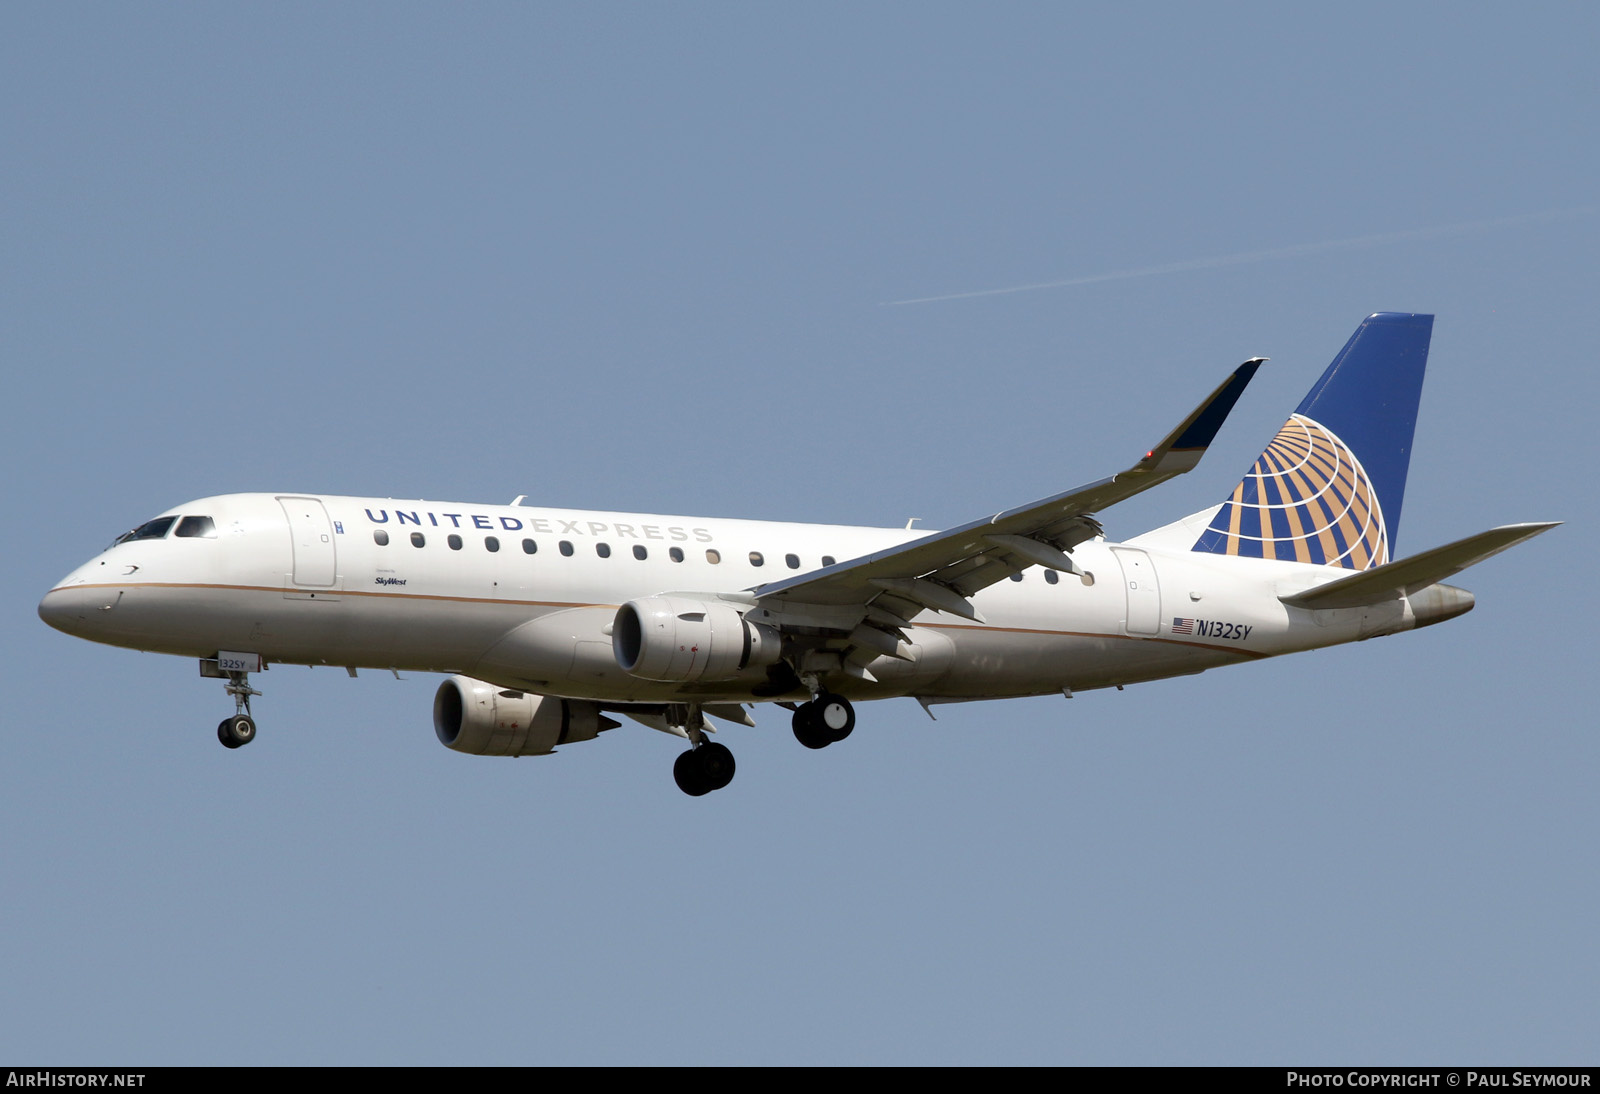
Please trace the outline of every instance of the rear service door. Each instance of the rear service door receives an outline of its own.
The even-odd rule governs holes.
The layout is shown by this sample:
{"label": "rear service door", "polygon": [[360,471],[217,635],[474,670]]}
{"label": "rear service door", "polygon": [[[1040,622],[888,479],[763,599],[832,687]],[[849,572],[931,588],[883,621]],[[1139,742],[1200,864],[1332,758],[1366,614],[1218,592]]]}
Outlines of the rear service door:
{"label": "rear service door", "polygon": [[1157,577],[1149,556],[1141,549],[1124,547],[1112,547],[1124,576],[1127,601],[1126,632],[1130,635],[1154,635],[1158,633],[1160,622],[1160,597]]}

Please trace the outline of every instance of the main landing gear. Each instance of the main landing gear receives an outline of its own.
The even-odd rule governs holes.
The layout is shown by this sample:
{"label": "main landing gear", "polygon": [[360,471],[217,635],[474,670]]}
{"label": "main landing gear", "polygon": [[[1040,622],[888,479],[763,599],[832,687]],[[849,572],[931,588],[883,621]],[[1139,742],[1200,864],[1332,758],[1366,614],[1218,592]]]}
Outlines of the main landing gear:
{"label": "main landing gear", "polygon": [[[680,789],[691,796],[701,796],[729,785],[735,773],[735,760],[729,748],[706,739],[704,719],[698,706],[692,704],[669,709],[668,717],[670,724],[681,728],[693,747],[679,755],[674,765],[674,777]],[[793,709],[793,731],[800,743],[811,749],[819,749],[848,737],[856,724],[856,714],[848,699],[817,687],[813,692],[813,699]]]}
{"label": "main landing gear", "polygon": [[256,736],[256,727],[250,712],[250,696],[262,694],[248,685],[248,673],[243,671],[228,671],[225,689],[236,701],[236,714],[220,721],[217,730],[217,735],[220,743],[230,749],[236,749],[250,743]]}
{"label": "main landing gear", "polygon": [[852,705],[845,697],[819,690],[812,700],[802,704],[794,710],[792,724],[794,735],[801,744],[812,749],[820,749],[849,737],[855,725],[856,717]]}
{"label": "main landing gear", "polygon": [[681,790],[691,796],[700,796],[727,786],[735,774],[735,759],[730,749],[716,742],[706,742],[680,754],[674,765],[674,778]]}
{"label": "main landing gear", "polygon": [[679,755],[674,765],[674,777],[679,789],[691,796],[701,796],[727,786],[733,779],[736,765],[733,754],[727,747],[706,738],[704,715],[698,705],[692,704],[668,712],[672,724],[681,726],[693,747]]}

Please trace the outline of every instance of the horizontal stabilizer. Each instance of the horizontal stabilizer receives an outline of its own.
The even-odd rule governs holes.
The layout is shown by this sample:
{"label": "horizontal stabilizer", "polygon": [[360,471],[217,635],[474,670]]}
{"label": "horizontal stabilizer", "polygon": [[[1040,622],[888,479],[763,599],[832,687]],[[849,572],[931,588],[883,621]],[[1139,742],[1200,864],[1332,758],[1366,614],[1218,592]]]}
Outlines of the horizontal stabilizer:
{"label": "horizontal stabilizer", "polygon": [[1443,580],[1471,566],[1556,526],[1561,522],[1515,524],[1495,528],[1401,560],[1385,564],[1296,594],[1280,597],[1284,604],[1307,609],[1327,609],[1357,607],[1406,596]]}

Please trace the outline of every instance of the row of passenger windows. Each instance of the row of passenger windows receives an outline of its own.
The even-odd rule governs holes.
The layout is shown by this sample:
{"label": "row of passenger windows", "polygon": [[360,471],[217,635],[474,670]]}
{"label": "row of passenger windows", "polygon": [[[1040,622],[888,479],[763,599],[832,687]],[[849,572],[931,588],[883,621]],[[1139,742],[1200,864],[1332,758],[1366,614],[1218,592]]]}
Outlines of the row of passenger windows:
{"label": "row of passenger windows", "polygon": [[[113,545],[134,540],[165,538],[176,522],[175,538],[216,538],[214,520],[208,516],[166,516],[149,521],[117,538]],[[484,540],[485,551],[496,554],[501,548],[500,538],[488,535]],[[463,536],[451,533],[445,539],[451,550],[462,550],[464,546]],[[535,539],[525,538],[520,541],[523,552],[529,555],[537,554],[538,547]],[[558,542],[559,553],[570,558],[576,553],[572,541],[562,540]],[[801,569],[801,561],[798,555],[788,552],[784,557],[785,566],[794,570]],[[686,556],[682,548],[675,546],[668,549],[668,556],[673,562],[684,563]],[[747,555],[750,565],[761,568],[766,562],[762,552],[752,551]],[[641,543],[631,546],[634,558],[644,562],[648,557],[648,549]],[[711,564],[721,564],[722,553],[713,547],[705,551],[706,561]],[[597,557],[610,558],[612,550],[608,543],[598,542],[594,544]],[[381,546],[389,545],[390,537],[386,530],[376,529],[373,534],[376,543]],[[411,532],[409,538],[413,546],[420,548],[427,544],[423,532]],[[1055,584],[1059,583],[1059,573],[1046,569],[1043,576],[1046,583]],[[833,555],[822,555],[821,566],[826,567],[837,564]],[[1010,580],[1023,581],[1023,573],[1013,573]]]}
{"label": "row of passenger windows", "polygon": [[[451,533],[445,538],[450,550],[461,550],[464,546],[463,536]],[[484,547],[490,553],[497,553],[502,545],[497,536],[485,536]],[[668,557],[675,563],[685,562],[686,555],[682,548],[674,546],[668,549]],[[538,552],[537,540],[525,538],[521,540],[522,551],[530,556]],[[576,553],[572,541],[563,540],[558,542],[558,550],[563,556],[570,557]],[[598,541],[594,546],[598,558],[610,558],[612,553],[611,545]],[[783,559],[788,568],[798,570],[801,566],[801,559],[795,553],[786,553]],[[390,542],[389,532],[377,528],[372,535],[379,546],[387,546]],[[632,545],[632,556],[641,562],[648,558],[648,549],[642,544]],[[705,551],[706,561],[711,564],[721,564],[722,553],[713,547]],[[426,536],[421,532],[410,532],[409,537],[413,547],[426,547]],[[763,566],[766,560],[761,552],[751,551],[748,556],[750,564],[757,567]],[[1045,568],[1043,575],[1045,581],[1052,585],[1060,583],[1059,572]],[[823,555],[820,562],[823,567],[836,565],[836,558],[830,555]],[[1024,573],[1010,574],[1010,580],[1018,582],[1024,580]]]}
{"label": "row of passenger windows", "polygon": [[[487,552],[496,553],[501,549],[501,540],[495,536],[485,536],[483,544]],[[451,550],[462,550],[465,544],[462,536],[451,533],[445,539]],[[562,540],[557,545],[560,554],[570,558],[577,550],[572,541]],[[386,546],[391,542],[388,530],[376,529],[373,533],[374,542],[381,546]],[[673,546],[668,549],[667,555],[674,562],[683,563],[687,556],[681,547]],[[612,550],[610,543],[598,542],[593,545],[599,558],[611,558]],[[649,558],[648,548],[640,543],[631,546],[634,559],[643,561]],[[520,541],[524,554],[532,555],[538,552],[537,540],[525,538]],[[705,551],[706,562],[719,565],[723,559],[721,552],[713,547]],[[426,546],[426,538],[423,532],[410,532],[409,537],[412,546],[420,548]],[[788,552],[783,559],[788,568],[798,570],[802,565],[799,556]],[[751,551],[748,556],[750,565],[758,567],[765,565],[764,553]],[[821,559],[821,565],[826,567],[836,564],[835,556],[825,555]]]}

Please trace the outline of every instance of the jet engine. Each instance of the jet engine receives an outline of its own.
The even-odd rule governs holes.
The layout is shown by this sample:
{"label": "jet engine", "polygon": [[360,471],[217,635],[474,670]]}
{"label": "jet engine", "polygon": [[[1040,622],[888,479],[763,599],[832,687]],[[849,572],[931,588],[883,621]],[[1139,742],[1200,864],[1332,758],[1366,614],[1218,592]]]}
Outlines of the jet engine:
{"label": "jet engine", "polygon": [[557,745],[589,740],[620,723],[603,716],[595,703],[562,699],[504,688],[458,674],[442,682],[434,699],[434,725],[439,741],[451,750],[480,755],[513,756],[549,754]]}
{"label": "jet engine", "polygon": [[730,680],[750,668],[776,664],[781,656],[781,637],[774,628],[746,621],[736,609],[725,603],[701,601],[682,597],[660,596],[628,601],[617,610],[612,631],[614,656],[621,669],[643,679],[674,682]]}

